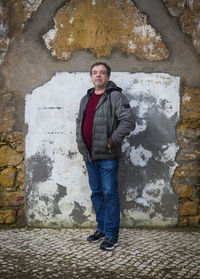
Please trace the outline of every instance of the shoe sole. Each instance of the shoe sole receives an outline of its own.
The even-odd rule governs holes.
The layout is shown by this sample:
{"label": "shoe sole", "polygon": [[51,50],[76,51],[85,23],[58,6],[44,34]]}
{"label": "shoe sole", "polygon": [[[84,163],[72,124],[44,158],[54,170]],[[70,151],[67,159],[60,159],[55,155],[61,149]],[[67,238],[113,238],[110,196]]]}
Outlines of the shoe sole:
{"label": "shoe sole", "polygon": [[119,245],[119,243],[115,243],[112,247],[105,247],[101,248],[100,246],[100,249],[105,250],[112,250]]}

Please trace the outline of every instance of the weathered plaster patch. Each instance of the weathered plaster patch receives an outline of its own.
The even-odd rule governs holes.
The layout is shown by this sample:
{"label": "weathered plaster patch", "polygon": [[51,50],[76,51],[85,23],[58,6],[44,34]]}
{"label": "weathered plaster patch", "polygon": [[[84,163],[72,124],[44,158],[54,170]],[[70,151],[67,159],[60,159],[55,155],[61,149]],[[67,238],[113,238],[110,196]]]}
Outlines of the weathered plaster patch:
{"label": "weathered plaster patch", "polygon": [[[77,149],[75,138],[75,124],[80,100],[91,85],[89,73],[57,73],[50,81],[26,96],[25,118],[28,125],[28,133],[26,139],[26,156],[27,166],[26,170],[27,184],[27,215],[29,224],[34,224],[46,226],[50,225],[71,226],[77,225],[86,226],[94,224],[95,217],[92,210],[88,180],[84,163]],[[156,225],[165,226],[175,224],[177,220],[177,207],[176,196],[173,192],[170,184],[174,169],[176,166],[175,157],[177,149],[177,144],[175,136],[175,129],[179,115],[179,78],[160,73],[150,74],[140,73],[134,74],[124,73],[112,73],[111,79],[124,89],[124,93],[127,97],[135,114],[137,124],[135,132],[126,138],[122,147],[123,154],[120,164],[119,180],[121,200],[122,222],[123,226],[132,225]],[[167,207],[170,201],[170,208]]]}
{"label": "weathered plaster patch", "polygon": [[158,157],[155,159],[160,161],[164,163],[165,163],[169,161],[173,161],[175,159],[175,155],[178,150],[178,148],[176,144],[174,143],[170,143],[166,145],[164,145],[160,148],[162,148],[158,153]]}
{"label": "weathered plaster patch", "polygon": [[[67,59],[70,57],[71,53],[77,50],[89,50],[96,54],[97,57],[110,55],[112,49],[117,48],[128,54],[134,53],[136,55],[151,61],[162,60],[168,58],[169,54],[167,49],[162,41],[160,34],[155,31],[147,22],[147,18],[133,5],[132,1],[127,0],[123,1],[114,0],[108,1],[100,0],[96,1],[86,0],[72,0],[58,11],[54,19],[55,24],[54,29],[49,30],[43,37],[43,38],[48,49],[51,50],[51,54],[59,59]],[[63,53],[67,53],[67,55],[63,55]]]}
{"label": "weathered plaster patch", "polygon": [[[136,116],[136,129],[125,139],[122,147],[123,155],[121,163],[122,170],[119,177],[120,183],[122,188],[120,192],[121,196],[122,209],[123,215],[122,224],[127,224],[135,226],[146,225],[172,225],[177,223],[177,197],[173,192],[170,184],[175,169],[177,165],[175,158],[178,147],[175,133],[175,129],[179,118],[179,109],[180,105],[179,88],[180,79],[166,74],[152,74],[148,75],[143,73],[131,75],[122,72],[120,78],[113,73],[112,78],[117,81],[118,86],[123,87],[132,108]],[[149,185],[154,186],[161,191],[157,198],[153,190],[148,196],[148,200],[146,190]],[[170,204],[169,208],[166,204]],[[162,201],[165,199],[166,203]]]}
{"label": "weathered plaster patch", "polygon": [[[89,75],[86,79],[86,74],[75,74],[59,73],[48,83],[34,90],[31,95],[26,95],[26,110],[25,115],[26,121],[29,125],[29,131],[26,138],[26,151],[27,163],[26,174],[28,186],[27,199],[27,213],[30,224],[35,223],[39,223],[44,226],[51,224],[64,225],[71,226],[77,222],[77,218],[82,217],[83,225],[90,225],[94,220],[94,216],[91,211],[90,194],[86,173],[82,171],[84,166],[80,155],[77,151],[75,139],[75,120],[78,109],[78,102],[83,94],[84,88],[91,85],[89,82]],[[81,208],[85,208],[84,214],[86,218],[79,213],[79,217],[73,215],[77,213],[78,204]],[[62,185],[62,193],[58,191],[59,185]],[[44,209],[48,202],[48,210]]]}
{"label": "weathered plaster patch", "polygon": [[130,155],[130,159],[132,163],[136,166],[138,166],[142,167],[146,166],[148,161],[152,156],[153,155],[151,151],[145,149],[140,145],[137,147],[131,147]]}

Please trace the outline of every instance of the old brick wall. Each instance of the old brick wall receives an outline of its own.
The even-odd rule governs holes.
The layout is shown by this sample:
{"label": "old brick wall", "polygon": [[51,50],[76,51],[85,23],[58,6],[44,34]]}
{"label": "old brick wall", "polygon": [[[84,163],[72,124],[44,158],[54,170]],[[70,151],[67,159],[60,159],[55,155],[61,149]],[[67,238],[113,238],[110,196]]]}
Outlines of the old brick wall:
{"label": "old brick wall", "polygon": [[[91,64],[97,60],[103,60],[111,65],[112,70],[117,72],[122,71],[134,73],[140,72],[151,73],[156,72],[167,73],[181,78],[181,113],[179,123],[176,130],[176,135],[179,145],[179,149],[176,159],[178,164],[172,182],[173,189],[178,195],[179,218],[178,226],[200,226],[200,121],[200,64],[199,47],[200,43],[199,34],[199,1],[179,0],[175,1],[163,0],[139,0],[124,2],[120,10],[116,1],[106,1],[106,7],[114,15],[116,8],[123,24],[115,28],[116,22],[115,16],[106,17],[102,10],[98,11],[95,6],[96,1],[84,0],[91,15],[84,20],[85,7],[80,4],[84,1],[48,0],[37,0],[33,1],[23,0],[6,0],[0,2],[0,61],[1,65],[0,70],[0,138],[0,224],[21,225],[26,224],[25,211],[24,153],[24,139],[28,129],[24,123],[24,99],[26,94],[50,80],[55,73],[64,71],[73,72],[79,71],[83,72],[88,70]],[[49,31],[59,28],[58,41],[44,40]],[[107,29],[102,26],[100,21],[94,22],[93,15],[97,18],[99,14],[107,20],[112,28]],[[102,37],[107,43],[105,52],[98,52],[98,38],[102,42]],[[78,10],[77,18],[69,17],[67,22],[64,18],[70,15],[77,4]],[[85,38],[79,42],[79,37],[72,37],[71,31],[75,31]],[[60,58],[60,52],[70,52],[68,56]],[[90,33],[84,36],[88,26],[91,26]],[[91,40],[90,34],[95,35],[97,40]],[[63,34],[63,27],[70,31]],[[133,2],[134,7],[126,8]],[[129,19],[134,19],[129,26]],[[86,25],[80,24],[79,19]],[[126,32],[126,38],[122,36]]]}

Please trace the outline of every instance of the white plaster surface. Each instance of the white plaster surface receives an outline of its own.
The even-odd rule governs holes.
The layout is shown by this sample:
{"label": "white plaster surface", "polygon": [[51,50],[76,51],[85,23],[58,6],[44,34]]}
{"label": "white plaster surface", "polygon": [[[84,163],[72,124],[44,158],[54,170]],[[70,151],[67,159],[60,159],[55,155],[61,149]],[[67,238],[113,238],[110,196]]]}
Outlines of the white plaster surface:
{"label": "white plaster surface", "polygon": [[153,155],[151,151],[144,149],[140,144],[137,148],[135,147],[131,147],[130,155],[130,159],[132,163],[133,164],[137,166],[139,166],[143,167],[147,165],[148,161]]}
{"label": "white plaster surface", "polygon": [[[95,219],[90,200],[90,191],[85,167],[81,156],[78,152],[75,139],[75,124],[80,100],[91,85],[89,73],[72,73],[62,72],[56,74],[51,80],[42,86],[37,88],[30,94],[26,95],[25,119],[28,126],[28,133],[26,138],[27,184],[27,217],[30,224],[70,226],[76,225],[85,226],[93,224]],[[170,183],[176,165],[175,158],[178,147],[176,142],[162,144],[156,155],[151,147],[147,147],[143,144],[131,143],[131,138],[136,139],[147,131],[149,123],[148,113],[154,110],[156,101],[156,111],[168,119],[175,116],[178,122],[179,110],[179,77],[174,77],[167,74],[158,73],[148,74],[142,73],[132,74],[124,72],[112,73],[111,79],[123,88],[132,108],[136,115],[136,130],[128,137],[124,141],[122,148],[124,158],[125,168],[130,169],[128,185],[125,190],[126,202],[134,201],[135,207],[123,210],[122,225],[134,225],[133,219],[144,225],[167,225],[176,223],[176,217],[170,216],[165,218],[160,212],[156,212],[156,204],[162,207],[163,194],[167,193],[173,195]],[[170,169],[167,179],[147,177],[143,185],[134,185],[135,171],[131,172],[131,168],[141,169],[142,173],[147,173],[151,159],[163,163],[170,162]],[[49,168],[45,177],[39,171],[44,167]],[[39,161],[46,157],[46,165],[41,166]],[[174,205],[172,211],[176,211],[176,205]],[[61,189],[66,193],[60,193]],[[153,213],[155,217],[150,217]]]}

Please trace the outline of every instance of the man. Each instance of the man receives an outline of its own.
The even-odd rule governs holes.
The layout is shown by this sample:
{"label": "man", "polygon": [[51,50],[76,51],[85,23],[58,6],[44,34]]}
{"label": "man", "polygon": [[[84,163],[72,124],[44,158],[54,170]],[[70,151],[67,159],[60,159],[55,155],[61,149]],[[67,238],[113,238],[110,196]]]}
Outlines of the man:
{"label": "man", "polygon": [[86,239],[90,242],[96,242],[103,238],[104,240],[99,247],[102,249],[111,250],[118,245],[118,239],[120,219],[120,207],[117,178],[118,172],[118,161],[121,151],[121,144],[125,136],[129,134],[135,127],[134,117],[129,104],[125,96],[121,93],[122,89],[116,86],[110,79],[111,68],[105,63],[101,62],[97,62],[91,66],[90,75],[94,87],[88,90],[87,94],[81,100],[76,130],[77,142],[79,152],[83,155],[88,173],[89,179],[89,184],[92,192],[91,197],[92,203],[96,214],[97,228],[96,232]]}

